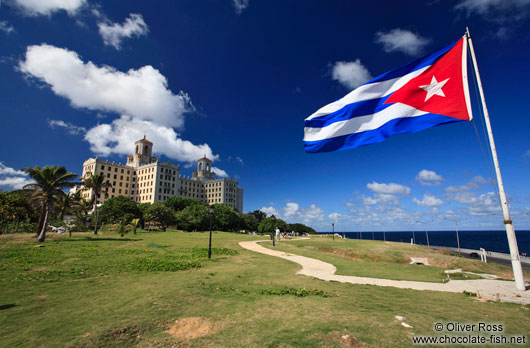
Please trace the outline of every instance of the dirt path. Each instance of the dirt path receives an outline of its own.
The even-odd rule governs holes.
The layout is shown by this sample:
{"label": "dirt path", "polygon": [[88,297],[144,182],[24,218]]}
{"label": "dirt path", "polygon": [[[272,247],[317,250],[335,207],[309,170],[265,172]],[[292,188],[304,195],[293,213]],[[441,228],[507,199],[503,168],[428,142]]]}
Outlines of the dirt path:
{"label": "dirt path", "polygon": [[387,286],[406,289],[423,290],[440,291],[460,293],[466,291],[479,294],[480,298],[491,300],[498,300],[504,302],[510,302],[522,304],[530,304],[530,290],[520,291],[515,288],[515,284],[511,281],[491,280],[487,279],[473,280],[452,280],[446,283],[437,283],[413,281],[395,280],[352,276],[336,275],[336,267],[331,264],[315,259],[302,256],[269,249],[257,244],[264,241],[247,241],[239,243],[241,247],[256,252],[285,259],[299,264],[303,267],[297,274],[309,276],[328,281],[337,281],[342,283],[363,284],[368,285]]}

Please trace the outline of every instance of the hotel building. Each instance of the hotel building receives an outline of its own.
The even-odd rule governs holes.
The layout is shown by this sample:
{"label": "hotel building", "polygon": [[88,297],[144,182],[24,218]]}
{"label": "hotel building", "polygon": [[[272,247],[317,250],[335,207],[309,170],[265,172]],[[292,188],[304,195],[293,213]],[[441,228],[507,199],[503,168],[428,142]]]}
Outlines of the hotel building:
{"label": "hotel building", "polygon": [[[109,198],[119,196],[126,196],[140,203],[146,203],[163,202],[173,195],[195,199],[210,204],[223,203],[243,213],[243,189],[238,186],[238,181],[231,178],[224,178],[216,179],[216,174],[212,171],[211,160],[205,157],[198,160],[197,165],[197,170],[188,178],[180,176],[180,166],[167,162],[159,162],[157,158],[152,156],[153,143],[145,138],[136,141],[134,155],[129,155],[125,165],[96,158],[90,158],[83,163],[82,179],[96,173],[104,175],[106,181],[111,183],[112,187],[104,189],[97,201],[102,203]],[[92,200],[93,194],[91,189],[86,189],[81,192],[83,198]]]}

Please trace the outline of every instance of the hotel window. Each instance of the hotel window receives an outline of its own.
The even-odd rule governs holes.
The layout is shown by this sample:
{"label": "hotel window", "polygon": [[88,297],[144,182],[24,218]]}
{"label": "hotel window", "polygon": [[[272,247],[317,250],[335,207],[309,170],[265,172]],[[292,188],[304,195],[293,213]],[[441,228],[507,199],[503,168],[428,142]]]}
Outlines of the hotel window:
{"label": "hotel window", "polygon": [[120,188],[118,192],[120,195],[122,192],[122,190]]}
{"label": "hotel window", "polygon": [[117,168],[113,168],[116,169],[113,171],[117,172]]}
{"label": "hotel window", "polygon": [[124,173],[124,169],[122,167],[121,171],[122,175]]}

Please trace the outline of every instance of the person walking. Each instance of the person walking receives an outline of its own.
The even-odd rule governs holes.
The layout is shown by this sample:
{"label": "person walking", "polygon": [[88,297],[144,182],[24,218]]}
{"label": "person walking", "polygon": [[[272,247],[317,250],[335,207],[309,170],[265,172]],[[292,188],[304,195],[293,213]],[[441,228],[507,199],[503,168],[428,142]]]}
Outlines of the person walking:
{"label": "person walking", "polygon": [[276,238],[279,243],[280,240],[280,229],[277,227],[276,226],[275,232]]}

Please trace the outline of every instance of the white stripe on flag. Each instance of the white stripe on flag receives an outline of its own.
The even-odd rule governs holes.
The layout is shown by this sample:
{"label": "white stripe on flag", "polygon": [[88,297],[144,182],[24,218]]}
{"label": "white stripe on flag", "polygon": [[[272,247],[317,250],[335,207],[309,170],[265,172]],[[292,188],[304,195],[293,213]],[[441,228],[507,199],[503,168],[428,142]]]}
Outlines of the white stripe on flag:
{"label": "white stripe on flag", "polygon": [[348,120],[336,122],[322,128],[304,127],[304,141],[316,141],[367,131],[376,129],[382,126],[386,123],[394,119],[419,116],[427,114],[428,112],[421,111],[404,104],[396,103],[377,113],[369,115],[357,117]]}
{"label": "white stripe on flag", "polygon": [[363,85],[354,90],[342,98],[319,109],[313,114],[305,119],[306,121],[314,118],[332,113],[339,110],[345,106],[354,102],[381,98],[389,94],[394,92],[403,86],[412,79],[418,76],[431,66],[427,66],[400,77],[384,81]]}

